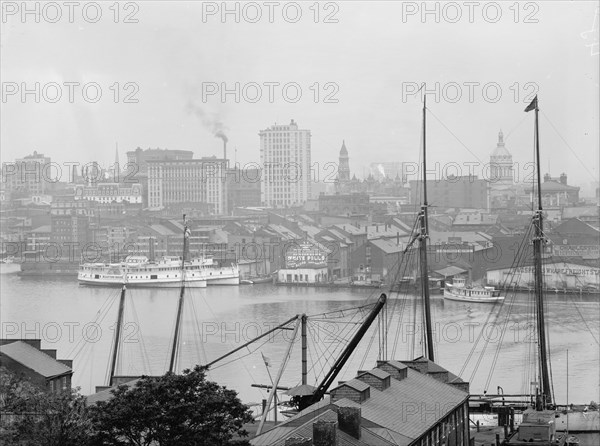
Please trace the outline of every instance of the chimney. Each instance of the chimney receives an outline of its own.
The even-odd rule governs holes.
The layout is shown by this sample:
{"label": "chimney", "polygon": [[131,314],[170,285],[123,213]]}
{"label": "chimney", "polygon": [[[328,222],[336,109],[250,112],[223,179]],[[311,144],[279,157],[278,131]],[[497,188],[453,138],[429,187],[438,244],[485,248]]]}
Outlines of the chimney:
{"label": "chimney", "polygon": [[311,438],[299,437],[292,437],[285,440],[285,446],[312,446],[312,440]]}
{"label": "chimney", "polygon": [[370,386],[366,383],[357,379],[352,379],[352,380],[339,384],[338,386],[330,391],[330,400],[332,404],[341,399],[346,398],[358,404],[360,404],[370,398]]}
{"label": "chimney", "polygon": [[564,185],[567,185],[567,175],[564,173],[563,172],[560,176],[560,183]]}
{"label": "chimney", "polygon": [[390,374],[392,378],[400,381],[407,377],[407,373],[408,367],[402,363],[394,360],[388,361],[377,361],[377,368],[378,368]]}
{"label": "chimney", "polygon": [[225,139],[223,139],[223,157],[226,161],[227,164],[227,140]]}
{"label": "chimney", "polygon": [[549,175],[547,172],[544,176],[544,182],[550,181],[551,179],[550,173]]}
{"label": "chimney", "polygon": [[337,429],[338,421],[328,421],[320,420],[313,423],[313,446],[337,446]]}
{"label": "chimney", "polygon": [[383,370],[376,368],[375,369],[363,372],[359,372],[359,376],[357,376],[357,379],[367,384],[380,391],[383,391],[389,387],[391,379],[391,374]]}
{"label": "chimney", "polygon": [[40,349],[41,352],[44,353],[52,358],[56,360],[57,349]]}
{"label": "chimney", "polygon": [[361,408],[351,407],[338,407],[338,425],[340,430],[356,439],[360,439],[361,435]]}

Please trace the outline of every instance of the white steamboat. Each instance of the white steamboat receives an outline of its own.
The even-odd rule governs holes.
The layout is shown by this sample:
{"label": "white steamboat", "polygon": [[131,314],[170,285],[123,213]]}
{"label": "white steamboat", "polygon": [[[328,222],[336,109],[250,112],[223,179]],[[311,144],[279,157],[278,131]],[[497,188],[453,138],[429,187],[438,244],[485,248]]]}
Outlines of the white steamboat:
{"label": "white steamboat", "polygon": [[82,284],[104,286],[121,286],[125,284],[130,287],[180,287],[183,278],[187,287],[202,288],[208,285],[239,285],[239,270],[237,265],[221,267],[211,258],[197,258],[184,262],[182,268],[182,261],[180,257],[163,257],[155,262],[151,261],[145,256],[128,256],[124,262],[107,264],[103,263],[85,263],[79,266],[78,281]]}
{"label": "white steamboat", "polygon": [[466,286],[466,278],[454,278],[452,283],[446,283],[443,292],[444,299],[467,302],[492,303],[504,300],[504,296],[500,296],[500,291],[488,286]]}

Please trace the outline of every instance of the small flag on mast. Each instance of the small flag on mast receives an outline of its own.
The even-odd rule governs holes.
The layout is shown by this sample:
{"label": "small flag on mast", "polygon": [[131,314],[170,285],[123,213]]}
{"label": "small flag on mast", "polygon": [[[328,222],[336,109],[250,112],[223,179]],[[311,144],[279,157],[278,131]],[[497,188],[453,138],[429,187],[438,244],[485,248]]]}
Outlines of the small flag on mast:
{"label": "small flag on mast", "polygon": [[271,360],[270,358],[266,356],[261,352],[262,357],[266,367],[271,367]]}
{"label": "small flag on mast", "polygon": [[533,100],[526,108],[524,111],[527,112],[537,109],[537,95],[536,95]]}

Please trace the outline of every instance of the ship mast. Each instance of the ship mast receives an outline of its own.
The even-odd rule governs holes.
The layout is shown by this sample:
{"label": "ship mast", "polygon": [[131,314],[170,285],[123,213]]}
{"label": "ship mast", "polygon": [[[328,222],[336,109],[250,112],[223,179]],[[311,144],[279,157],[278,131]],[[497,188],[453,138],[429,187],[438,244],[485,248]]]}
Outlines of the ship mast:
{"label": "ship mast", "polygon": [[420,254],[421,276],[421,282],[426,330],[425,337],[426,351],[426,356],[429,360],[434,361],[434,352],[432,334],[431,314],[430,303],[429,282],[427,258],[428,222],[427,215],[428,201],[427,197],[426,144],[426,95],[424,95],[423,106],[423,160],[422,167],[423,189],[423,203],[419,214],[420,226]]}
{"label": "ship mast", "polygon": [[121,331],[124,308],[124,303],[126,292],[126,285],[124,284],[121,291],[120,300],[117,319],[114,341],[114,346],[111,360],[110,373],[108,381],[108,386],[112,386],[115,373],[119,346],[120,344]]}
{"label": "ship mast", "polygon": [[185,286],[185,262],[187,254],[188,237],[189,233],[185,213],[183,217],[184,228],[183,233],[183,254],[181,264],[181,284],[177,310],[176,320],[173,343],[172,345],[170,363],[169,368],[169,372],[174,372],[175,362],[177,356],[182,313],[184,300]]}
{"label": "ship mast", "polygon": [[535,149],[537,177],[537,191],[538,207],[534,214],[533,219],[535,234],[533,241],[534,257],[534,267],[535,295],[537,323],[538,341],[539,369],[540,373],[540,397],[536,402],[536,409],[541,411],[552,404],[551,389],[549,374],[547,345],[544,314],[543,283],[542,262],[543,248],[545,241],[543,230],[543,219],[540,166],[539,131],[539,113],[537,95],[532,102],[524,111],[528,112],[535,109]]}

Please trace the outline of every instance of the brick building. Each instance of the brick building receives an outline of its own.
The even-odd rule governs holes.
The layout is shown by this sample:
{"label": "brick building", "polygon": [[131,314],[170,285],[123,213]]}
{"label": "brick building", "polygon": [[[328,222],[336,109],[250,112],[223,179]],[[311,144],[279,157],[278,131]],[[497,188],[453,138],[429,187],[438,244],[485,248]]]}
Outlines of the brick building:
{"label": "brick building", "polygon": [[41,341],[32,339],[22,340],[0,339],[0,366],[5,367],[19,377],[28,380],[34,385],[49,392],[57,392],[71,389],[71,380],[73,372],[72,365],[72,360],[62,360],[56,358],[56,350],[48,349],[41,349]]}

